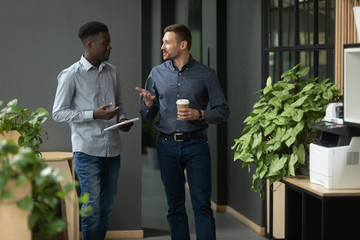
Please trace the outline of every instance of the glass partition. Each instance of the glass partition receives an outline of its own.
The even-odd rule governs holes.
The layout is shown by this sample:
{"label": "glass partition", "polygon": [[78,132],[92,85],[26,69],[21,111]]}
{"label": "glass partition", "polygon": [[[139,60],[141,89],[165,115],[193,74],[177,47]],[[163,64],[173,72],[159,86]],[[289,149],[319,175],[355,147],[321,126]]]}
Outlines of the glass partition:
{"label": "glass partition", "polygon": [[[322,78],[333,78],[334,74],[334,69],[335,69],[334,65],[335,61],[335,55],[334,50],[322,50],[320,51],[319,52],[319,72],[318,76]],[[334,81],[334,79],[331,80]]]}
{"label": "glass partition", "polygon": [[318,35],[318,43],[321,44],[334,44],[335,40],[335,28],[333,27],[335,24],[335,1],[327,0],[319,0],[318,5],[318,28],[319,32]]}
{"label": "glass partition", "polygon": [[309,77],[314,76],[314,53],[311,51],[300,51],[299,53],[300,59],[299,63],[301,64],[300,67],[301,68],[306,67],[310,67]]}
{"label": "glass partition", "polygon": [[[274,83],[279,80],[280,80],[279,65],[279,53],[277,52],[270,52],[269,55],[269,75],[272,79],[273,84]],[[267,76],[265,80],[266,80],[268,76]]]}
{"label": "glass partition", "polygon": [[314,2],[311,0],[299,0],[299,41],[300,45],[310,45],[314,44]]}
{"label": "glass partition", "polygon": [[[317,76],[321,75],[334,79],[334,73],[335,13],[335,0],[263,0],[262,3],[264,15],[263,21],[265,38],[263,49],[264,53],[263,66],[263,82],[269,75],[278,80],[281,73],[291,68],[301,62],[301,68],[307,66],[311,68],[310,75]],[[265,85],[264,81],[262,85]]]}
{"label": "glass partition", "polygon": [[282,46],[294,46],[295,44],[295,9],[294,0],[283,0],[282,7]]}
{"label": "glass partition", "polygon": [[283,52],[282,55],[282,72],[283,72],[293,67],[297,64],[295,61],[295,52]]}
{"label": "glass partition", "polygon": [[269,37],[268,35],[269,41],[269,46],[272,47],[278,47],[279,45],[279,37],[278,39],[279,33],[279,0],[270,0],[269,3],[267,11],[268,11],[268,19],[267,24],[268,22],[268,26],[269,32],[268,30]]}

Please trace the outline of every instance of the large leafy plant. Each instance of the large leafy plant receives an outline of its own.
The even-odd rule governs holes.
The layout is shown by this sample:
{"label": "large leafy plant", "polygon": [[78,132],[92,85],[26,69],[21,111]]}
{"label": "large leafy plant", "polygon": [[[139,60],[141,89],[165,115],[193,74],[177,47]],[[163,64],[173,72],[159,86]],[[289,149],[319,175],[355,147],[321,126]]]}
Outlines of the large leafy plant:
{"label": "large leafy plant", "polygon": [[299,64],[281,75],[281,80],[273,84],[270,76],[267,80],[266,87],[260,91],[262,94],[259,101],[253,106],[253,110],[249,116],[245,119],[246,127],[243,129],[241,138],[235,139],[235,143],[232,149],[236,149],[234,156],[234,161],[241,160],[243,167],[248,167],[249,171],[254,167],[252,178],[252,190],[260,193],[260,197],[264,199],[264,190],[263,192],[264,179],[268,179],[271,184],[282,179],[283,177],[288,175],[295,176],[299,164],[304,164],[309,151],[309,144],[315,141],[316,137],[316,131],[310,127],[313,123],[321,121],[325,116],[326,108],[329,103],[338,101],[340,92],[336,87],[329,79],[307,78],[309,71],[308,67],[298,70]]}

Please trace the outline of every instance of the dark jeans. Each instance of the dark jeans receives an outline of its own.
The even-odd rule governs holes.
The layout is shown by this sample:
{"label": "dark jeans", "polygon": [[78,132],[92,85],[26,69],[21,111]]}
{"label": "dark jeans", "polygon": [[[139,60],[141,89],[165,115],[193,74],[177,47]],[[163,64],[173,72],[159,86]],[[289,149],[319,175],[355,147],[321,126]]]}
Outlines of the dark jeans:
{"label": "dark jeans", "polygon": [[73,153],[74,159],[75,170],[78,176],[82,193],[89,192],[89,200],[88,204],[92,207],[93,212],[90,216],[81,218],[82,236],[83,240],[104,240],[108,228],[109,218],[114,204],[114,200],[117,193],[118,180],[120,165],[120,156],[112,157],[97,157],[78,152]]}
{"label": "dark jeans", "polygon": [[181,142],[178,142],[159,137],[158,142],[158,153],[161,176],[165,188],[168,205],[168,213],[167,217],[170,228],[171,236],[172,240],[189,240],[190,238],[188,223],[188,219],[185,207],[185,178],[184,169],[185,169],[190,191],[192,205],[194,213],[196,230],[197,240],[211,240],[216,239],[215,232],[215,222],[210,202],[211,192],[211,165],[209,148],[206,135],[202,137]]}

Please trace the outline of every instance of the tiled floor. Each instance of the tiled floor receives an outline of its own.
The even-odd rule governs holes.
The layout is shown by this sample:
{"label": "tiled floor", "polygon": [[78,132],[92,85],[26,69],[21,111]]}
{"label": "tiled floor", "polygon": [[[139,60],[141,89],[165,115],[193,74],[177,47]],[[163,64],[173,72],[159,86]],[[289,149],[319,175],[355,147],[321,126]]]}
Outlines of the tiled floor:
{"label": "tiled floor", "polygon": [[[150,240],[170,240],[170,235],[166,218],[167,211],[167,207],[165,193],[161,182],[159,170],[153,169],[149,166],[147,158],[143,158],[143,176],[142,183],[143,181],[142,190],[143,197],[142,206],[143,220],[144,238]],[[218,213],[214,212],[214,215],[216,222],[217,240],[266,240],[267,238],[260,236],[252,230],[227,213]],[[196,239],[194,224],[193,213],[191,206],[189,193],[187,196],[187,205],[186,205],[189,218],[190,231],[192,239]]]}

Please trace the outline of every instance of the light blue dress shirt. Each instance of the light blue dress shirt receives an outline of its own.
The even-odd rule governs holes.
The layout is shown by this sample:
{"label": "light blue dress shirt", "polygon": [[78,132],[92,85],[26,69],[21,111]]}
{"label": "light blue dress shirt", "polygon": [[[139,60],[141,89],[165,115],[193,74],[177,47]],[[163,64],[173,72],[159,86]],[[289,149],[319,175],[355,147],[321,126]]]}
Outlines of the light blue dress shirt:
{"label": "light blue dress shirt", "polygon": [[[121,89],[119,77],[116,67],[106,62],[101,63],[98,70],[82,56],[80,60],[61,72],[58,76],[58,84],[54,103],[52,116],[55,121],[69,123],[71,130],[72,152],[82,152],[90,155],[102,157],[111,157],[119,155],[121,151],[121,141],[118,129],[107,131],[103,129],[119,122],[125,115],[121,98]],[[110,103],[114,103],[109,109],[119,108],[117,117],[109,120],[97,119],[93,120],[93,111],[99,107]]]}
{"label": "light blue dress shirt", "polygon": [[[147,78],[145,87],[155,98],[153,106],[148,109],[143,102],[140,111],[141,115],[143,119],[149,121],[155,118],[158,112],[160,112],[158,121],[154,126],[160,131],[169,134],[180,132],[190,132],[208,128],[208,123],[213,124],[218,124],[227,121],[229,114],[229,109],[224,95],[216,75],[214,71],[208,67],[200,63],[191,57],[188,63],[180,70],[175,66],[171,60],[167,61],[160,65],[154,67]],[[206,121],[183,121],[177,120],[177,110],[176,101],[179,99],[188,99],[190,102],[189,108],[200,110],[205,110]],[[210,108],[206,108],[210,102]]]}

